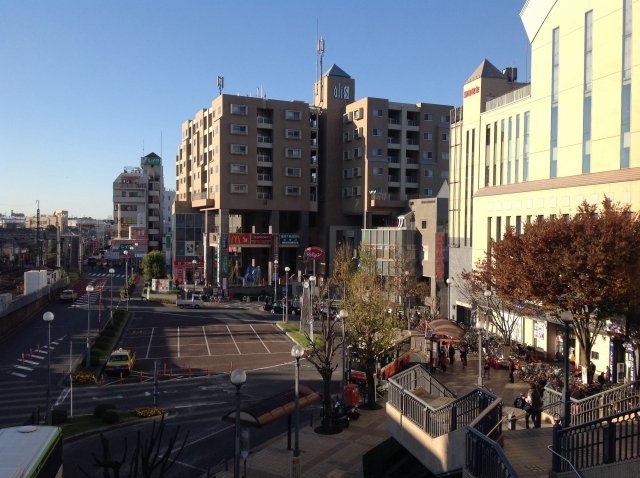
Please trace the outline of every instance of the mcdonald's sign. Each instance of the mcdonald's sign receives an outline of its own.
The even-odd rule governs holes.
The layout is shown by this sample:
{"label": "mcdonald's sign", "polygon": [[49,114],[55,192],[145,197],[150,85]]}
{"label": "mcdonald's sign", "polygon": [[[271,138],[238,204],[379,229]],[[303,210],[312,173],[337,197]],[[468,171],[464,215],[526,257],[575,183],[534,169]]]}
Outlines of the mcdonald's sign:
{"label": "mcdonald's sign", "polygon": [[247,245],[251,244],[251,234],[245,233],[229,233],[229,245]]}

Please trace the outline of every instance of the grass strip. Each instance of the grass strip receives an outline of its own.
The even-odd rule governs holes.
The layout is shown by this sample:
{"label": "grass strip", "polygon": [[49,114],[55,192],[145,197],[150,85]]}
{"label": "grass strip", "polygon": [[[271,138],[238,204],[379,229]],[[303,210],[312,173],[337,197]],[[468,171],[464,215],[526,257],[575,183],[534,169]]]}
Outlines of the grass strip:
{"label": "grass strip", "polygon": [[[83,415],[71,417],[68,418],[66,423],[59,425],[62,432],[63,439],[71,437],[75,435],[100,429],[108,426],[99,418],[97,418],[93,415]],[[119,412],[120,418],[118,424],[136,421],[140,421],[141,417],[136,416],[133,412]]]}
{"label": "grass strip", "polygon": [[[310,341],[304,333],[299,332],[299,323],[280,323],[279,325],[297,342],[305,348],[308,348],[310,345]],[[323,342],[321,334],[317,333],[314,333],[314,342],[316,346],[320,346]]]}

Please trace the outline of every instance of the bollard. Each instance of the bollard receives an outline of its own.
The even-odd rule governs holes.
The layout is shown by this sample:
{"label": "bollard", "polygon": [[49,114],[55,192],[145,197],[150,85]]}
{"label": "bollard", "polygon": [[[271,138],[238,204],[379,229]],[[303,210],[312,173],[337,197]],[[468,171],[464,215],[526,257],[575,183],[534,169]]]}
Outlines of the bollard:
{"label": "bollard", "polygon": [[230,373],[234,372],[233,371],[233,361],[231,361],[230,366],[229,374]]}
{"label": "bollard", "polygon": [[207,367],[206,374],[207,377],[210,376],[209,371],[209,367]]}
{"label": "bollard", "polygon": [[163,375],[166,376],[166,364],[165,362],[163,369]]}
{"label": "bollard", "polygon": [[142,371],[140,371],[140,374],[139,383],[142,383]]}
{"label": "bollard", "polygon": [[104,375],[101,375],[101,383],[100,385],[101,387],[104,386]]}
{"label": "bollard", "polygon": [[24,358],[24,353],[22,353],[22,365],[24,365],[25,357]]}
{"label": "bollard", "polygon": [[120,374],[120,385],[124,384],[123,383],[123,380],[122,371]]}
{"label": "bollard", "polygon": [[172,368],[170,369],[169,380],[172,380]]}
{"label": "bollard", "polygon": [[192,377],[191,372],[191,368],[189,365],[189,371],[188,378],[191,378]]}

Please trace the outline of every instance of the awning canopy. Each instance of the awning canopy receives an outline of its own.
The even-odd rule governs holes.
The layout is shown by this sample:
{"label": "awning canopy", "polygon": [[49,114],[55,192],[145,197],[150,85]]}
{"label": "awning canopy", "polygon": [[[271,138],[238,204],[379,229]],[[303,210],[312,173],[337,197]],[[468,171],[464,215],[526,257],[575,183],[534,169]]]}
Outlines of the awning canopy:
{"label": "awning canopy", "polygon": [[449,320],[445,319],[437,319],[427,323],[428,328],[432,330],[434,335],[445,336],[455,340],[460,340],[466,334],[466,330],[461,327],[455,323]]}
{"label": "awning canopy", "polygon": [[[261,401],[246,407],[240,410],[240,420],[241,424],[246,426],[260,428],[273,422],[279,419],[290,415],[295,412],[295,390],[292,388],[285,392],[269,397]],[[299,385],[299,409],[303,409],[312,404],[321,400],[321,396],[307,386]],[[223,421],[235,423],[235,411],[234,411],[222,417]]]}

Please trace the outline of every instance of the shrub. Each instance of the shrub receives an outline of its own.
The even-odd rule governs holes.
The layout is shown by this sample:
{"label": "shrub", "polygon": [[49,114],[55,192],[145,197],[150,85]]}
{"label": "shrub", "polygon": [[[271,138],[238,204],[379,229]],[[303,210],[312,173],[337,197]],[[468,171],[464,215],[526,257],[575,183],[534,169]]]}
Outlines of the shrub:
{"label": "shrub", "polygon": [[107,330],[112,331],[114,332],[118,330],[118,326],[114,323],[116,322],[110,322],[103,330],[103,332]]}
{"label": "shrub", "polygon": [[[94,374],[90,372],[77,372],[72,376],[72,381],[75,383],[94,383],[96,379]],[[84,366],[85,359],[81,360]]]}
{"label": "shrub", "polygon": [[114,404],[106,403],[102,403],[97,405],[94,409],[94,416],[97,418],[102,418],[104,414],[107,410],[116,410],[116,406]]}
{"label": "shrub", "polygon": [[161,415],[165,414],[167,410],[160,408],[154,408],[144,407],[142,408],[137,408],[133,410],[134,415],[139,417],[144,418]]}
{"label": "shrub", "polygon": [[53,426],[57,426],[63,424],[67,422],[67,411],[63,409],[55,409],[51,411],[52,415],[52,424]]}
{"label": "shrub", "polygon": [[102,336],[104,337],[113,338],[115,335],[115,331],[111,330],[109,330],[105,329],[104,331],[103,329]]}
{"label": "shrub", "polygon": [[108,424],[106,425],[114,424],[118,422],[120,417],[118,411],[114,409],[111,409],[107,410],[103,413],[102,418],[103,423]]}
{"label": "shrub", "polygon": [[103,337],[101,336],[94,342],[93,347],[95,349],[105,350],[109,349],[109,347],[112,341],[112,338],[107,337]]}

